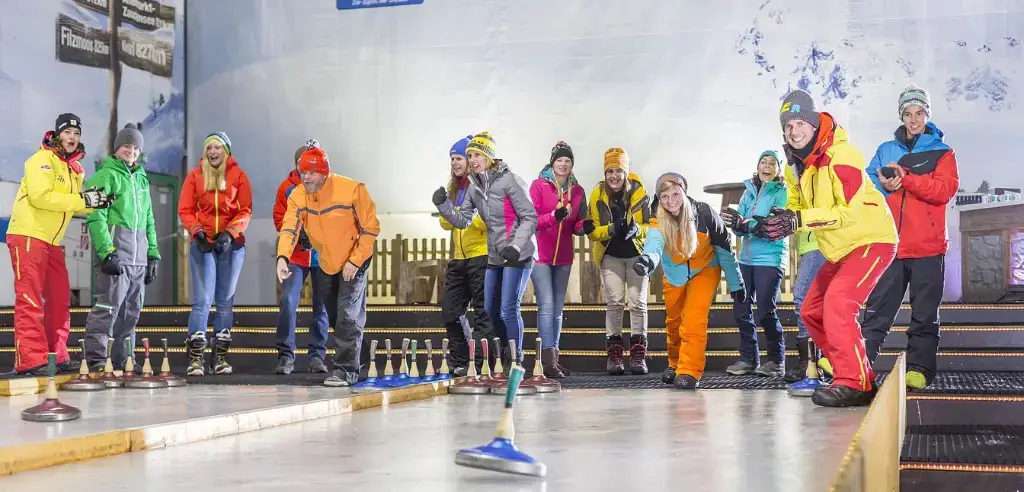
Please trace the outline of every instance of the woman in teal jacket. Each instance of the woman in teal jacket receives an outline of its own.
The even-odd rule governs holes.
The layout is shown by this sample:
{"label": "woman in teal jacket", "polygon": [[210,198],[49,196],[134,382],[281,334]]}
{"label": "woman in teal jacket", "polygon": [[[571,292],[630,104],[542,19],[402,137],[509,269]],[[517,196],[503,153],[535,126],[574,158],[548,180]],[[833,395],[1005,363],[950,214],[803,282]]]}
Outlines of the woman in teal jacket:
{"label": "woman in teal jacket", "polygon": [[[768,217],[773,207],[785,208],[787,201],[787,190],[783,179],[782,168],[778,154],[768,149],[760,155],[755,175],[744,182],[746,189],[739,203],[739,210],[728,209],[723,212],[723,220],[743,240],[737,257],[747,294],[743,302],[734,302],[734,313],[740,333],[740,360],[728,367],[727,372],[736,375],[744,375],[753,372],[762,376],[782,377],[785,371],[785,344],[782,327],[777,315],[776,302],[788,259],[788,240],[767,241],[755,235],[758,217]],[[756,326],[753,314],[753,304],[756,300],[759,321],[768,342],[767,352],[768,361],[760,365]]]}

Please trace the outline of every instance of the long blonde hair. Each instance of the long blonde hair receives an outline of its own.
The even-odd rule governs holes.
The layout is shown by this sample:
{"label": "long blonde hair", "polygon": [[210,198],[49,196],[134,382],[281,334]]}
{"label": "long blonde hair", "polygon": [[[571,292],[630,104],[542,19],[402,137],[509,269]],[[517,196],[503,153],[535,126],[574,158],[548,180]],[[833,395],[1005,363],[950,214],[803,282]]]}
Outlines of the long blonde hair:
{"label": "long blonde hair", "polygon": [[695,253],[698,244],[696,223],[694,219],[695,211],[681,183],[673,180],[665,180],[657,190],[659,195],[675,186],[679,187],[683,192],[683,199],[678,215],[671,215],[663,206],[659,205],[656,214],[658,222],[658,228],[665,238],[665,249],[672,256],[679,255],[685,258],[689,258]]}
{"label": "long blonde hair", "polygon": [[204,185],[205,191],[210,192],[217,190],[222,191],[226,190],[226,175],[227,161],[229,156],[225,155],[220,166],[216,167],[209,164],[205,156],[201,160],[202,175],[204,180]]}

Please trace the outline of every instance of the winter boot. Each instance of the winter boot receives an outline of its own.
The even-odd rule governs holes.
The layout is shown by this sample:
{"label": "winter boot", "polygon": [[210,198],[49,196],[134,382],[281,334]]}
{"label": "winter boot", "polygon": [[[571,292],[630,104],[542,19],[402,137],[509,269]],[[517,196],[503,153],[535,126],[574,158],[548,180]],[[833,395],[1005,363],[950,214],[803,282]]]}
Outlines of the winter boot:
{"label": "winter boot", "polygon": [[556,349],[552,348],[542,349],[541,358],[543,370],[543,375],[548,378],[564,378],[565,376],[558,368],[555,363]]}
{"label": "winter boot", "polygon": [[673,383],[674,388],[682,390],[693,390],[697,389],[699,385],[699,381],[691,375],[685,374],[676,377]]}
{"label": "winter boot", "polygon": [[668,384],[673,384],[676,378],[676,368],[669,366],[663,371],[661,379],[663,383]]}
{"label": "winter boot", "polygon": [[555,347],[554,352],[554,364],[564,376],[570,376],[571,372],[568,368],[560,364],[560,349]]}
{"label": "winter boot", "polygon": [[624,354],[623,339],[621,335],[613,335],[606,338],[607,364],[607,372],[611,375],[623,375],[625,371],[623,359]]}
{"label": "winter boot", "polygon": [[278,356],[278,363],[275,369],[275,374],[282,375],[288,375],[292,373],[294,369],[294,361],[292,358],[285,355]]}
{"label": "winter boot", "polygon": [[188,357],[188,365],[186,371],[186,376],[203,376],[205,373],[205,350],[207,346],[206,332],[196,332],[187,339],[186,346]]}
{"label": "winter boot", "polygon": [[630,339],[630,372],[635,375],[646,375],[649,371],[646,363],[647,353],[647,340],[645,336],[641,335],[632,335]]}
{"label": "winter boot", "polygon": [[214,365],[213,372],[217,375],[228,375],[232,374],[232,368],[226,360],[226,356],[230,347],[231,339],[231,334],[225,331],[217,334],[214,341]]}
{"label": "winter boot", "polygon": [[796,339],[798,354],[798,362],[796,366],[786,371],[784,377],[784,381],[788,383],[793,383],[802,380],[806,375],[806,371],[808,363],[810,357],[808,343],[809,338],[798,338]]}
{"label": "winter boot", "polygon": [[845,386],[833,384],[829,386],[821,386],[811,395],[812,403],[819,406],[830,407],[868,406],[877,394],[877,387],[873,385],[870,391],[861,391]]}

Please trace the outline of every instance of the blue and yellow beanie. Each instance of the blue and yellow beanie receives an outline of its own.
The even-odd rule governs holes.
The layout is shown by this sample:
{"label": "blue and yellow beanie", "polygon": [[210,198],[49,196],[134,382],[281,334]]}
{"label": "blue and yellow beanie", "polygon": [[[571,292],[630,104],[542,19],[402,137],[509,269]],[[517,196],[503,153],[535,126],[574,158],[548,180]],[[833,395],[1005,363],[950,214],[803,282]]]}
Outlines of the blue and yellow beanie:
{"label": "blue and yellow beanie", "polygon": [[488,157],[490,162],[494,162],[496,158],[496,149],[495,140],[489,132],[485,131],[474,136],[467,146],[466,151],[474,150]]}
{"label": "blue and yellow beanie", "polygon": [[224,148],[227,156],[231,154],[231,141],[225,133],[221,132],[214,132],[207,136],[204,142],[203,148],[205,149],[211,142],[217,142],[221,144]]}

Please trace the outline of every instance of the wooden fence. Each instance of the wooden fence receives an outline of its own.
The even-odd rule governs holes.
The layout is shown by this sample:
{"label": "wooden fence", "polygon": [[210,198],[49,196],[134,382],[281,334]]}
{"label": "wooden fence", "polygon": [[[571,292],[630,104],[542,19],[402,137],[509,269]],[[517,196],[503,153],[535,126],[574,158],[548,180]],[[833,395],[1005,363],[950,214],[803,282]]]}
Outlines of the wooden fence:
{"label": "wooden fence", "polygon": [[[407,238],[399,234],[391,239],[379,239],[375,242],[373,252],[374,256],[368,271],[368,296],[373,302],[380,303],[392,302],[401,304],[439,302],[443,288],[445,266],[452,255],[450,242],[445,238]],[[570,283],[570,288],[577,288],[567,299],[580,299],[584,304],[602,304],[600,275],[592,260],[590,239],[586,237],[574,237],[575,263],[574,273],[579,281]],[[795,250],[791,245],[789,263],[782,282],[781,299],[785,301],[792,300],[792,292],[796,277],[797,261]],[[660,267],[652,274],[648,301],[663,302],[662,272]],[[719,287],[717,300],[722,301],[729,298],[724,276]],[[533,303],[532,291],[529,287],[523,303]],[[742,241],[738,239],[735,246],[737,255]],[[583,289],[579,286],[591,286],[597,289]],[[401,278],[404,274],[413,278]]]}

